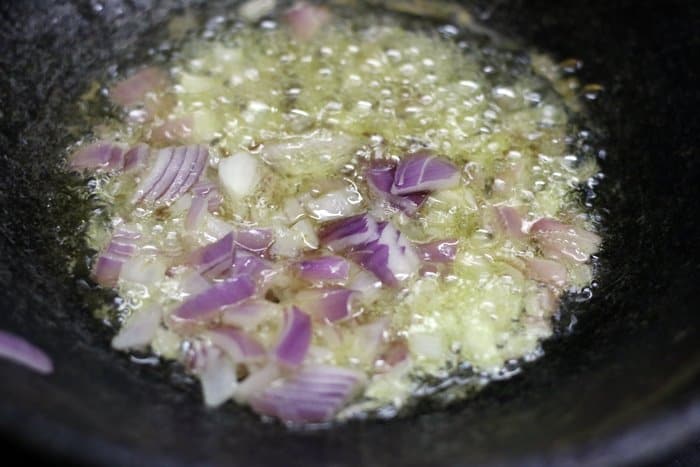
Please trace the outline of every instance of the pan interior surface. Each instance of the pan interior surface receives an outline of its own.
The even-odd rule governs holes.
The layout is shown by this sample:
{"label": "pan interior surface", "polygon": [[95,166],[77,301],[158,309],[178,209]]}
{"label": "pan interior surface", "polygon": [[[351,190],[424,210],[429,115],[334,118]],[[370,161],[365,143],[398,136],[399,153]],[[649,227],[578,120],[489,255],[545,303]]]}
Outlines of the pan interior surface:
{"label": "pan interior surface", "polygon": [[[696,104],[700,95],[691,65],[698,63],[700,6],[678,0],[654,6],[645,2],[525,2],[478,2],[467,6],[487,24],[562,59],[574,56],[584,61],[581,80],[604,84],[605,92],[588,105],[605,132],[603,170],[606,175],[594,204],[601,208],[606,227],[598,289],[586,304],[569,303],[579,320],[571,334],[545,343],[545,357],[528,365],[521,374],[488,387],[474,398],[438,411],[423,406],[415,415],[387,422],[355,421],[326,430],[291,432],[279,425],[260,423],[252,413],[232,405],[213,411],[202,406],[197,388],[168,367],[148,368],[110,350],[111,331],[91,317],[95,294],[67,274],[66,262],[82,244],[76,235],[87,215],[77,189],[80,181],[56,170],[76,121],[67,113],[92,80],[101,80],[109,63],[146,60],[160,28],[171,13],[183,10],[182,3],[159,1],[108,1],[96,8],[94,1],[54,1],[49,7],[36,0],[0,6],[0,62],[5,73],[0,76],[0,259],[0,327],[26,336],[53,356],[57,371],[47,379],[0,361],[5,383],[0,386],[0,429],[5,436],[79,461],[106,463],[234,462],[241,465],[296,462],[301,465],[349,465],[491,463],[533,464],[546,459],[574,465],[601,465],[638,459],[683,441],[700,430],[698,324],[694,286],[698,271],[700,228],[696,219],[700,163],[696,157],[699,129]],[[207,8],[226,8],[216,2]]]}

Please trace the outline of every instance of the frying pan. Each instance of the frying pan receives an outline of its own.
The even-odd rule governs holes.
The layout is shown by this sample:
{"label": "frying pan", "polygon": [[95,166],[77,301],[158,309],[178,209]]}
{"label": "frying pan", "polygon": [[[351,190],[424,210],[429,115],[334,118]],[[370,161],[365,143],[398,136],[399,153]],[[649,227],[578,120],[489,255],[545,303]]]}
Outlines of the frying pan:
{"label": "frying pan", "polygon": [[[635,462],[658,456],[700,434],[700,311],[696,284],[700,271],[700,225],[697,221],[700,177],[698,106],[700,3],[692,1],[596,1],[556,2],[516,0],[469,4],[485,23],[561,59],[573,56],[583,59],[582,81],[603,83],[606,92],[588,105],[606,136],[596,143],[606,177],[598,188],[595,203],[603,217],[605,242],[594,297],[583,305],[572,298],[565,306],[579,321],[572,331],[545,343],[545,357],[531,363],[518,376],[491,385],[474,398],[437,411],[427,403],[412,415],[391,421],[355,421],[325,430],[291,431],[277,424],[261,423],[251,412],[230,404],[216,411],[203,408],[197,387],[168,365],[140,365],[109,349],[110,329],[92,317],[90,310],[111,298],[68,273],[67,262],[83,248],[79,234],[89,205],[75,188],[80,181],[57,171],[62,152],[82,123],[76,117],[76,101],[94,79],[105,80],[110,64],[146,61],[168,14],[182,9],[185,3],[151,0],[2,2],[0,14],[0,327],[30,338],[54,357],[56,373],[45,378],[8,363],[0,362],[0,430],[4,439],[52,458],[92,464],[170,465],[175,464],[293,465],[605,465]],[[76,271],[86,273],[86,265],[77,264]]]}

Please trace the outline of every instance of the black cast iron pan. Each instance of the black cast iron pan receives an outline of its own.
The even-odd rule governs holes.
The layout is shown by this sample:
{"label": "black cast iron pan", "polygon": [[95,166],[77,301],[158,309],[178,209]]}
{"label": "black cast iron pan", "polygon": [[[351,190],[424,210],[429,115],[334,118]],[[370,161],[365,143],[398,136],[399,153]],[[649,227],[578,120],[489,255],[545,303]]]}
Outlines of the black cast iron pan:
{"label": "black cast iron pan", "polygon": [[65,1],[25,1],[0,4],[0,326],[31,338],[55,358],[56,373],[46,378],[0,361],[0,431],[3,437],[51,458],[83,463],[149,465],[182,464],[284,465],[583,465],[624,464],[656,456],[700,434],[700,314],[697,282],[700,272],[699,180],[700,176],[698,57],[700,49],[700,3],[689,1],[497,1],[474,5],[486,23],[562,59],[572,56],[584,59],[583,79],[603,83],[607,92],[590,106],[605,131],[603,167],[606,175],[595,202],[603,214],[606,228],[600,280],[592,300],[583,305],[568,304],[580,317],[572,334],[545,344],[546,355],[513,379],[492,385],[474,399],[437,411],[425,409],[409,417],[387,422],[354,422],[327,430],[293,433],[276,424],[262,424],[249,412],[232,405],[213,412],[202,407],[197,389],[168,368],[141,367],[109,349],[110,332],[88,312],[98,299],[65,271],[71,252],[82,247],[76,233],[87,208],[70,186],[76,181],[56,171],[62,149],[71,142],[69,127],[77,99],[92,79],[103,79],[109,64],[147,57],[149,40],[171,12],[182,9],[183,3],[156,0]]}

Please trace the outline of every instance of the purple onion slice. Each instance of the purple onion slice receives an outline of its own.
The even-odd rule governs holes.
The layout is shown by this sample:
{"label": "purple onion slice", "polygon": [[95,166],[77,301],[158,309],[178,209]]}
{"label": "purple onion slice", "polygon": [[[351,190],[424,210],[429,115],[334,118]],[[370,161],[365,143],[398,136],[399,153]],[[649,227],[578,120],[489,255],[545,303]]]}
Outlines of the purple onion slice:
{"label": "purple onion slice", "polygon": [[170,148],[159,149],[155,156],[155,162],[146,175],[140,182],[132,199],[133,204],[145,199],[143,198],[150,193],[161,179],[170,165],[173,154],[173,149]]}
{"label": "purple onion slice", "polygon": [[234,237],[233,233],[229,233],[217,241],[198,249],[191,253],[188,261],[195,269],[200,274],[207,277],[215,278],[232,267],[234,259]]}
{"label": "purple onion slice", "polygon": [[129,149],[124,156],[124,172],[126,173],[139,170],[147,163],[151,151],[148,145],[141,143]]}
{"label": "purple onion slice", "polygon": [[53,370],[53,363],[46,353],[23,338],[9,332],[0,330],[0,357],[24,366],[37,372],[44,374],[50,374]]}
{"label": "purple onion slice", "polygon": [[391,194],[398,195],[449,189],[459,185],[460,177],[459,169],[449,160],[432,154],[426,151],[420,151],[403,158],[398,165],[391,190]]}
{"label": "purple onion slice", "polygon": [[324,365],[315,365],[302,368],[299,372],[287,379],[275,382],[261,393],[251,396],[250,401],[251,407],[258,413],[277,418],[283,421],[295,423],[312,422],[321,422],[329,420],[361,389],[365,382],[365,376],[361,373],[350,369]]}
{"label": "purple onion slice", "polygon": [[237,230],[235,237],[235,241],[236,245],[249,251],[259,253],[266,251],[270,247],[273,242],[273,233],[271,229],[265,228],[250,228]]}
{"label": "purple onion slice", "polygon": [[255,254],[239,248],[236,251],[232,271],[232,275],[246,275],[256,281],[260,289],[264,290],[266,286],[274,276],[276,276],[279,270],[279,266],[269,260],[260,257]]}
{"label": "purple onion slice", "polygon": [[296,306],[293,306],[286,310],[284,316],[284,324],[275,351],[275,355],[279,363],[284,366],[293,368],[299,366],[304,360],[308,352],[310,346],[312,334],[312,326],[310,316],[302,311]]}
{"label": "purple onion slice", "polygon": [[344,281],[348,279],[350,267],[350,263],[345,258],[338,256],[323,256],[321,257],[313,258],[302,260],[294,264],[293,267],[296,271],[299,277],[310,282],[337,281]]}
{"label": "purple onion slice", "polygon": [[317,319],[326,320],[330,322],[337,322],[352,317],[358,310],[357,298],[359,297],[359,293],[353,290],[341,287],[327,287],[321,288],[305,289],[296,294],[295,301]]}
{"label": "purple onion slice", "polygon": [[99,170],[121,170],[124,166],[125,149],[119,145],[110,142],[100,141],[80,148],[69,157],[69,165],[71,169],[78,170],[90,169]]}
{"label": "purple onion slice", "polygon": [[402,281],[419,271],[420,265],[420,260],[415,248],[404,235],[389,223],[385,223],[379,226],[380,236],[377,240],[355,250],[352,255],[361,265],[373,273],[387,286],[396,287]]}
{"label": "purple onion slice", "polygon": [[451,263],[455,259],[458,247],[458,239],[445,239],[416,245],[423,260],[428,262],[445,263]]}
{"label": "purple onion slice", "polygon": [[145,194],[144,201],[149,202],[155,202],[165,195],[167,191],[174,181],[180,172],[186,156],[187,154],[187,147],[181,146],[179,147],[163,149],[171,152],[171,157],[165,170],[162,175],[149,192]]}
{"label": "purple onion slice", "polygon": [[379,236],[378,226],[376,220],[371,216],[367,214],[363,214],[327,223],[321,226],[318,236],[321,243],[333,251],[341,252],[351,247],[371,242],[377,239]]}
{"label": "purple onion slice", "polygon": [[120,226],[114,233],[110,242],[103,253],[98,257],[93,271],[93,275],[97,283],[105,287],[112,287],[116,286],[120,276],[123,264],[133,256],[138,249],[137,241],[140,237],[139,233],[125,226]]}
{"label": "purple onion slice", "polygon": [[203,292],[188,299],[173,311],[172,317],[181,320],[205,320],[210,318],[215,314],[220,311],[222,307],[238,303],[252,296],[255,291],[255,283],[247,276],[244,275],[240,276],[236,276],[215,284]]}
{"label": "purple onion slice", "polygon": [[390,163],[382,163],[366,168],[365,175],[368,184],[374,195],[385,201],[410,216],[414,215],[428,196],[428,192],[417,193],[413,193],[405,195],[395,195],[390,192],[394,181],[396,170],[396,166]]}

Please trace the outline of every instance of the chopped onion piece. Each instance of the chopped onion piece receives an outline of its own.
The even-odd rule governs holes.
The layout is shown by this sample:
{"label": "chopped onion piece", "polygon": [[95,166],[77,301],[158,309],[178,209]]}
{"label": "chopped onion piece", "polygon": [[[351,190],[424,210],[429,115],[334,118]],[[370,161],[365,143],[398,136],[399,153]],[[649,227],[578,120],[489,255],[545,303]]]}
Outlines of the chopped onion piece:
{"label": "chopped onion piece", "polygon": [[570,259],[579,262],[584,262],[588,260],[592,254],[598,251],[600,243],[600,237],[594,233],[585,230],[578,227],[562,223],[556,220],[548,218],[542,218],[535,222],[530,229],[530,234],[540,247],[544,255],[553,259]]}
{"label": "chopped onion piece", "polygon": [[379,227],[381,233],[379,239],[353,251],[352,256],[364,267],[373,273],[387,286],[396,287],[400,282],[417,273],[420,267],[420,260],[413,246],[404,235],[389,223],[385,223]]}
{"label": "chopped onion piece", "polygon": [[324,281],[343,281],[348,279],[350,264],[345,258],[338,256],[324,256],[303,260],[296,263],[292,266],[302,279],[313,282]]}
{"label": "chopped onion piece", "polygon": [[454,261],[458,247],[458,239],[445,239],[416,245],[423,260],[429,262],[448,263]]}
{"label": "chopped onion piece", "polygon": [[378,357],[385,344],[385,335],[389,325],[390,320],[384,317],[371,322],[358,326],[354,331],[354,340],[353,353],[354,357],[368,364],[373,363]]}
{"label": "chopped onion piece", "polygon": [[276,5],[276,0],[248,0],[241,5],[238,10],[240,16],[246,20],[246,21],[255,22],[270,14]]}
{"label": "chopped onion piece", "polygon": [[241,330],[231,327],[221,326],[208,331],[203,335],[228,355],[234,363],[247,363],[261,360],[265,358],[266,352],[263,346],[256,340]]}
{"label": "chopped onion piece", "polygon": [[153,339],[159,326],[163,309],[156,305],[152,305],[143,309],[135,311],[126,321],[121,328],[119,332],[112,340],[112,347],[119,350],[134,349],[141,349],[147,347]]}
{"label": "chopped onion piece", "polygon": [[40,349],[23,338],[9,332],[0,330],[0,357],[16,363],[43,374],[48,374],[53,372],[53,364],[50,358]]}
{"label": "chopped onion piece", "polygon": [[255,286],[252,280],[247,276],[236,276],[215,284],[203,292],[187,300],[174,310],[172,314],[173,317],[180,320],[206,320],[219,311],[222,307],[240,302],[252,296],[255,291]]}
{"label": "chopped onion piece", "polygon": [[110,100],[116,104],[125,107],[136,105],[144,102],[147,94],[157,92],[162,89],[168,80],[167,74],[161,69],[154,67],[146,67],[133,74],[128,78],[115,84],[109,91]]}
{"label": "chopped onion piece", "polygon": [[208,210],[212,212],[216,211],[221,204],[223,200],[218,188],[214,182],[207,180],[200,180],[196,184],[192,186],[192,191],[194,196],[205,197],[208,201]]}
{"label": "chopped onion piece", "polygon": [[236,232],[234,240],[235,244],[240,247],[249,251],[259,253],[266,251],[273,244],[273,233],[271,229],[265,228],[249,228],[247,229],[240,229]]}
{"label": "chopped onion piece", "polygon": [[359,215],[327,223],[321,226],[318,235],[321,243],[333,251],[341,252],[351,247],[368,243],[379,239],[379,230],[376,220],[371,216],[367,214]]}
{"label": "chopped onion piece", "polygon": [[180,283],[180,287],[183,292],[188,295],[195,295],[200,293],[206,290],[211,286],[210,282],[203,277],[198,273],[194,271],[190,271],[188,267],[188,272],[182,278]]}
{"label": "chopped onion piece", "polygon": [[234,259],[234,233],[230,233],[215,242],[200,248],[191,253],[187,263],[192,265],[198,273],[204,276],[212,278],[216,277],[232,267]]}
{"label": "chopped onion piece", "polygon": [[341,287],[329,287],[325,288],[320,288],[306,289],[299,292],[295,298],[295,303],[297,303],[312,315],[318,319],[334,322],[346,319],[351,317],[358,312],[358,304],[357,302],[358,292],[353,290]]}
{"label": "chopped onion piece", "polygon": [[232,270],[232,275],[245,275],[251,278],[257,282],[260,289],[264,290],[267,284],[278,272],[278,267],[270,261],[248,252],[238,249],[236,252]]}
{"label": "chopped onion piece", "polygon": [[142,143],[133,147],[126,152],[124,156],[124,172],[128,173],[129,172],[140,170],[147,162],[151,152],[150,147],[147,145]]}
{"label": "chopped onion piece", "polygon": [[362,141],[352,136],[327,130],[321,129],[304,134],[291,136],[276,142],[265,143],[260,152],[261,156],[265,162],[273,167],[275,171],[290,175],[303,175],[311,168],[318,170],[322,167],[333,169],[338,167],[351,158],[355,150],[362,145]]}
{"label": "chopped onion piece", "polygon": [[260,178],[260,174],[259,161],[257,157],[245,152],[240,152],[221,160],[218,167],[219,181],[230,197],[238,198],[250,195],[255,190]]}
{"label": "chopped onion piece", "polygon": [[114,287],[118,282],[124,263],[135,254],[138,248],[136,243],[140,236],[138,232],[134,231],[127,227],[121,226],[115,231],[110,242],[105,250],[98,258],[96,262],[93,274],[96,281],[101,285],[107,287]]}
{"label": "chopped onion piece", "polygon": [[168,168],[170,164],[173,154],[173,148],[165,148],[157,151],[155,158],[155,162],[145,177],[141,181],[137,187],[132,202],[135,203],[141,201],[146,195],[150,193],[163,176]]}
{"label": "chopped onion piece", "polygon": [[265,300],[249,300],[230,307],[226,307],[222,312],[221,322],[226,325],[238,327],[247,330],[253,330],[261,323],[272,316],[280,312],[279,305]]}
{"label": "chopped onion piece", "polygon": [[532,258],[526,260],[527,268],[527,274],[531,279],[558,287],[562,287],[566,284],[567,274],[567,269],[562,263],[553,260],[540,258]]}
{"label": "chopped onion piece", "polygon": [[284,20],[289,26],[293,36],[298,39],[304,41],[310,40],[330,19],[330,13],[328,9],[322,6],[317,6],[309,4],[305,2],[298,2],[289,10],[284,14]]}
{"label": "chopped onion piece", "polygon": [[144,201],[149,202],[154,202],[162,197],[172,184],[179,173],[184,162],[187,151],[187,148],[182,146],[175,148],[167,148],[161,151],[169,151],[171,155],[167,165],[162,175],[149,192],[144,195]]}
{"label": "chopped onion piece", "polygon": [[290,198],[285,200],[283,209],[284,213],[290,225],[296,222],[304,216],[304,210],[299,202],[296,198]]}
{"label": "chopped onion piece", "polygon": [[291,228],[291,230],[298,235],[303,243],[304,249],[317,249],[319,246],[319,240],[315,231],[312,223],[307,219],[303,219],[295,223]]}
{"label": "chopped onion piece", "polygon": [[164,144],[183,143],[188,142],[193,131],[194,123],[192,116],[185,116],[169,120],[157,127],[152,129],[149,140],[160,145]]}
{"label": "chopped onion piece", "polygon": [[166,269],[166,265],[162,257],[154,257],[134,256],[124,262],[121,268],[120,277],[125,280],[147,285],[156,283],[164,278]]}
{"label": "chopped onion piece", "polygon": [[261,394],[272,382],[279,378],[280,372],[278,365],[274,363],[270,362],[262,368],[249,374],[237,387],[234,396],[235,400],[240,403],[247,402],[252,396]]}
{"label": "chopped onion piece", "polygon": [[233,396],[237,385],[237,378],[235,366],[232,361],[217,348],[208,348],[206,351],[205,361],[201,369],[198,374],[202,387],[204,400],[207,406],[214,407],[220,405]]}
{"label": "chopped onion piece", "polygon": [[515,208],[507,206],[499,206],[494,208],[496,220],[496,226],[497,230],[507,237],[516,240],[520,240],[526,237],[526,235],[523,231],[523,220],[521,215]]}
{"label": "chopped onion piece", "polygon": [[185,146],[185,158],[179,172],[166,192],[162,197],[162,201],[168,204],[171,203],[187,192],[197,181],[205,167],[208,157],[208,147],[201,145]]}
{"label": "chopped onion piece", "polygon": [[316,198],[309,199],[305,204],[306,210],[312,218],[321,221],[325,221],[352,216],[358,213],[362,199],[361,195],[352,187],[348,187],[323,194]]}
{"label": "chopped onion piece", "polygon": [[413,193],[405,195],[395,195],[390,192],[393,184],[396,170],[396,166],[389,163],[381,163],[367,168],[365,175],[368,185],[374,194],[376,196],[404,212],[410,216],[415,214],[428,196],[428,192],[417,193]]}
{"label": "chopped onion piece", "polygon": [[275,349],[275,356],[280,364],[287,367],[297,367],[302,363],[308,352],[311,341],[312,333],[312,328],[310,316],[303,312],[296,306],[293,306],[286,310],[284,316],[284,325],[279,337],[277,345]]}
{"label": "chopped onion piece", "polygon": [[460,179],[460,173],[458,168],[450,161],[444,158],[433,155],[426,151],[421,151],[404,157],[398,165],[391,190],[393,195],[404,195],[413,193],[449,189],[458,186]]}
{"label": "chopped onion piece", "polygon": [[365,376],[360,372],[344,368],[324,365],[315,365],[302,368],[299,372],[287,379],[273,383],[264,392],[250,396],[251,407],[258,413],[274,417],[286,422],[322,422],[331,419],[338,410],[351,399],[354,395],[365,383]]}
{"label": "chopped onion piece", "polygon": [[80,148],[69,157],[69,165],[71,169],[78,170],[88,169],[103,170],[121,170],[124,166],[125,149],[121,146],[110,142],[99,141]]}
{"label": "chopped onion piece", "polygon": [[161,201],[170,204],[182,195],[194,185],[204,169],[208,156],[208,147],[201,145],[170,147],[159,150],[156,155],[156,160],[148,173],[140,182],[132,199],[134,203],[144,201],[152,203],[157,201]]}
{"label": "chopped onion piece", "polygon": [[362,296],[363,301],[370,302],[376,298],[380,291],[382,286],[382,282],[375,275],[370,272],[365,270],[361,270],[354,276],[348,285],[348,288],[360,292]]}
{"label": "chopped onion piece", "polygon": [[390,343],[381,355],[380,355],[378,363],[384,367],[393,367],[405,361],[409,358],[409,349],[405,340],[397,340]]}
{"label": "chopped onion piece", "polygon": [[192,197],[192,201],[185,220],[185,229],[189,231],[195,230],[202,225],[207,211],[208,203],[206,197],[196,195]]}

